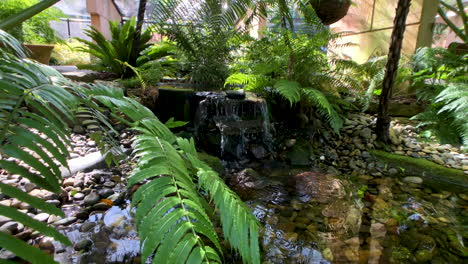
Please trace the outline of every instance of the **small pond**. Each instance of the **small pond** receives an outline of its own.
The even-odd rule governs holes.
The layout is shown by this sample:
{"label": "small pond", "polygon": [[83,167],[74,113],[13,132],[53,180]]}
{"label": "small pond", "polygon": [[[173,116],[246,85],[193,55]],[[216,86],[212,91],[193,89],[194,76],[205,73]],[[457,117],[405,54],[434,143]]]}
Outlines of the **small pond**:
{"label": "small pond", "polygon": [[403,179],[367,175],[348,177],[294,169],[264,170],[251,185],[260,186],[257,190],[240,193],[246,198],[254,213],[264,226],[264,234],[261,240],[263,263],[468,263],[468,203],[466,195],[428,189],[412,178]]}

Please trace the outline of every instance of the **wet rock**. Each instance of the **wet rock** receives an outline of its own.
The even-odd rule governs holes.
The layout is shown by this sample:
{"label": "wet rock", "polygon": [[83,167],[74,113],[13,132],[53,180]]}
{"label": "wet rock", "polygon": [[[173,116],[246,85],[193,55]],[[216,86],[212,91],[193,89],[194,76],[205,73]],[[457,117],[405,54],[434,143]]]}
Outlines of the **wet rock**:
{"label": "wet rock", "polygon": [[113,175],[111,178],[111,182],[112,181],[116,183],[118,183],[122,182],[122,178],[121,177],[117,175]]}
{"label": "wet rock", "polygon": [[8,234],[12,234],[16,232],[18,228],[19,224],[19,223],[13,221],[3,224],[0,228],[0,232],[2,232]]}
{"label": "wet rock", "polygon": [[81,231],[79,232],[87,232],[94,228],[96,225],[96,223],[92,222],[86,222],[81,225],[79,230]]}
{"label": "wet rock", "polygon": [[267,150],[262,146],[257,144],[255,144],[250,147],[250,151],[255,158],[256,159],[265,159],[268,155],[269,154]]}
{"label": "wet rock", "polygon": [[11,219],[2,215],[0,215],[0,226],[10,221]]}
{"label": "wet rock", "polygon": [[372,130],[369,128],[365,128],[361,130],[359,134],[361,137],[367,140],[371,139],[372,135]]}
{"label": "wet rock", "polygon": [[327,203],[336,199],[339,199],[345,196],[345,191],[344,187],[340,181],[332,176],[323,173],[315,172],[305,172],[294,176],[296,183],[296,189],[303,202],[313,199],[320,203]]}
{"label": "wet rock", "polygon": [[40,239],[39,244],[38,244],[40,249],[50,252],[54,252],[54,248],[55,249],[53,244],[54,240],[52,238],[48,237],[44,237]]}
{"label": "wet rock", "polygon": [[91,249],[92,245],[93,244],[91,240],[87,239],[85,239],[78,242],[74,245],[74,249],[77,251],[89,251]]}
{"label": "wet rock", "polygon": [[237,193],[238,193],[241,198],[246,199],[252,199],[254,195],[255,190],[261,189],[261,188],[265,187],[265,183],[261,179],[258,173],[254,169],[248,168],[232,175],[229,184],[233,189]]}
{"label": "wet rock", "polygon": [[111,206],[103,202],[100,202],[92,206],[92,209],[95,211],[104,211],[110,208]]}
{"label": "wet rock", "polygon": [[73,223],[77,220],[77,217],[66,217],[66,218],[59,220],[53,223],[53,225],[57,226],[61,225],[65,226],[69,225]]}
{"label": "wet rock", "polygon": [[74,186],[75,182],[75,181],[73,177],[68,177],[70,178],[67,178],[63,181],[62,186],[65,187],[70,186]]}
{"label": "wet rock", "polygon": [[98,191],[99,196],[103,198],[107,198],[113,194],[114,194],[114,191],[113,190],[108,188],[105,188]]}
{"label": "wet rock", "polygon": [[35,189],[28,193],[28,194],[35,197],[46,200],[50,200],[57,199],[58,197],[58,195],[52,192],[46,190],[36,189]]}
{"label": "wet rock", "polygon": [[110,181],[106,181],[103,185],[105,187],[109,188],[113,188],[115,186],[115,182]]}
{"label": "wet rock", "polygon": [[86,195],[80,192],[79,192],[74,195],[73,196],[74,199],[77,200],[82,200],[85,196]]}
{"label": "wet rock", "polygon": [[403,178],[403,181],[407,183],[420,184],[424,183],[423,182],[423,179],[419,177],[415,176],[410,176]]}
{"label": "wet rock", "polygon": [[26,240],[30,238],[32,233],[32,230],[26,229],[28,230],[25,230],[15,235],[15,237],[21,240]]}
{"label": "wet rock", "polygon": [[100,198],[98,194],[94,192],[91,192],[91,193],[84,197],[83,202],[84,205],[87,206],[91,206],[99,202]]}
{"label": "wet rock", "polygon": [[42,213],[38,214],[32,218],[34,219],[41,222],[46,222],[50,215],[47,213]]}

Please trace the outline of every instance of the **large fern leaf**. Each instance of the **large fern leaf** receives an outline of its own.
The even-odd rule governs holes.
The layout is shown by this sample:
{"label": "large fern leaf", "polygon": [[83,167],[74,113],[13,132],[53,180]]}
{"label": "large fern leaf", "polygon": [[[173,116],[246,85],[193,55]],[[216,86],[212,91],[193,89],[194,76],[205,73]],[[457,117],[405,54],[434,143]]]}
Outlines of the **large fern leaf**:
{"label": "large fern leaf", "polygon": [[[0,30],[0,35],[5,35],[10,44],[2,44],[6,47],[11,47],[6,56],[0,58],[0,167],[9,173],[26,178],[39,187],[54,192],[60,192],[61,173],[60,166],[68,167],[66,159],[69,155],[67,148],[68,142],[68,133],[66,121],[74,120],[73,112],[78,103],[77,98],[61,86],[55,84],[53,78],[60,76],[56,71],[31,61],[13,58],[17,55],[25,54],[12,38]],[[54,259],[39,250],[12,236],[1,233],[0,246],[12,252],[18,256],[32,263],[52,263]],[[0,214],[20,223],[65,244],[70,245],[68,239],[54,228],[36,220],[12,207],[0,206]],[[0,184],[0,192],[12,198],[15,198],[47,213],[64,216],[62,211],[40,199],[32,196],[6,184]],[[14,162],[21,159],[21,163]]]}
{"label": "large fern leaf", "polygon": [[274,86],[274,87],[278,92],[280,94],[286,99],[290,102],[291,105],[300,101],[301,97],[301,85],[297,82],[295,81],[281,80],[277,82],[276,82]]}
{"label": "large fern leaf", "polygon": [[[258,232],[258,224],[255,218],[237,195],[229,189],[218,175],[205,164],[198,159],[193,142],[178,138],[145,107],[132,99],[124,97],[118,90],[95,86],[89,92],[93,97],[117,113],[123,113],[130,121],[131,126],[140,133],[135,140],[135,154],[138,160],[137,169],[133,172],[129,182],[130,186],[139,183],[144,183],[133,196],[132,204],[136,206],[136,222],[141,241],[142,256],[144,260],[153,255],[153,263],[222,263],[222,250],[211,220],[215,210],[208,204],[208,199],[213,202],[220,215],[224,236],[243,258],[246,263],[259,263]],[[200,194],[206,192],[208,198]]]}

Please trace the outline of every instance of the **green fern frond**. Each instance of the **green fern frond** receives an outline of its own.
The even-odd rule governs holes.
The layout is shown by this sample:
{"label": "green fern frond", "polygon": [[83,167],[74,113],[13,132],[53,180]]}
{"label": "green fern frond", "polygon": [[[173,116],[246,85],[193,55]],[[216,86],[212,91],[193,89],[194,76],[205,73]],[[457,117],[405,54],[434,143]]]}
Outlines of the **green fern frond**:
{"label": "green fern frond", "polygon": [[[41,188],[54,192],[60,192],[61,172],[60,165],[66,169],[68,165],[66,159],[69,155],[67,148],[69,144],[67,121],[74,122],[74,112],[78,104],[78,99],[71,93],[59,84],[64,82],[64,78],[56,71],[48,67],[29,60],[15,58],[15,55],[24,55],[16,50],[8,50],[17,54],[10,53],[0,58],[0,112],[0,165],[7,173],[16,174],[27,179]],[[54,259],[41,251],[9,235],[1,233],[0,246],[12,252],[18,256],[32,263],[52,263]],[[25,225],[66,245],[71,245],[68,239],[54,228],[36,220],[12,207],[0,206],[0,214]],[[4,194],[17,199],[50,214],[64,216],[62,211],[40,199],[32,196],[6,184],[0,184],[0,191]],[[4,43],[4,47],[15,47],[16,43]],[[15,42],[11,38],[7,37],[6,41]],[[23,161],[17,164],[14,159]]]}
{"label": "green fern frond", "polygon": [[10,54],[16,57],[21,58],[25,58],[27,57],[29,53],[24,47],[21,43],[12,36],[1,29],[0,30],[0,55],[3,56],[7,56],[7,54]]}
{"label": "green fern frond", "polygon": [[330,125],[337,134],[339,134],[339,131],[343,125],[343,120],[330,103],[325,95],[320,91],[316,89],[310,88],[305,88],[304,93],[306,97],[316,108],[319,114],[325,117]]}
{"label": "green fern frond", "polygon": [[[208,203],[207,199],[213,202],[220,215],[225,237],[240,254],[246,263],[259,263],[258,232],[258,224],[255,218],[237,195],[226,186],[220,177],[206,165],[198,159],[193,142],[178,138],[145,107],[110,88],[108,95],[102,86],[93,97],[94,88],[89,90],[91,96],[117,113],[123,113],[129,118],[133,128],[140,133],[135,140],[135,154],[138,161],[137,168],[132,174],[128,182],[130,186],[139,183],[144,183],[133,196],[132,203],[137,207],[136,216],[136,221],[142,244],[142,259],[146,260],[154,252],[153,263],[222,263],[222,253],[217,236],[210,217],[214,216],[214,210]],[[205,192],[207,196],[200,194]],[[158,225],[154,224],[159,221]]]}
{"label": "green fern frond", "polygon": [[294,81],[281,80],[277,82],[276,82],[274,86],[274,87],[279,94],[280,94],[289,101],[291,105],[300,101],[301,97],[301,91],[302,87],[299,83]]}

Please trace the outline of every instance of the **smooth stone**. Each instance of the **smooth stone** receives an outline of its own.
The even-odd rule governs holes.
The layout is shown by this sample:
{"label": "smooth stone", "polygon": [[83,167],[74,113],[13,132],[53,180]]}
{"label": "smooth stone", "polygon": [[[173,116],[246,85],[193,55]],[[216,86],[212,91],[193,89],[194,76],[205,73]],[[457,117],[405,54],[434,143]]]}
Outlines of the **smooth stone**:
{"label": "smooth stone", "polygon": [[0,227],[0,232],[2,232],[8,234],[13,234],[18,229],[19,223],[12,221],[6,223]]}
{"label": "smooth stone", "polygon": [[94,192],[91,192],[91,193],[84,197],[83,204],[86,206],[91,206],[99,202],[100,198],[98,194]]}
{"label": "smooth stone", "polygon": [[423,183],[423,179],[419,177],[413,176],[409,176],[404,178],[403,177],[403,182],[417,184],[421,184]]}
{"label": "smooth stone", "polygon": [[96,223],[92,222],[86,222],[81,225],[79,230],[81,231],[79,232],[87,232],[94,228],[96,225]]}
{"label": "smooth stone", "polygon": [[0,215],[0,226],[10,221],[11,221],[11,219],[2,215]]}
{"label": "smooth stone", "polygon": [[63,181],[62,186],[66,187],[69,186],[74,186],[75,182],[75,180],[71,177],[69,178],[67,178]]}
{"label": "smooth stone", "polygon": [[50,216],[50,214],[46,213],[42,213],[38,214],[32,218],[34,219],[41,222],[46,222],[47,220]]}
{"label": "smooth stone", "polygon": [[77,219],[77,217],[68,217],[57,221],[52,224],[56,226],[61,225],[65,225],[63,226],[69,225],[76,221]]}
{"label": "smooth stone", "polygon": [[103,186],[109,188],[111,188],[115,186],[115,183],[110,181],[108,181],[104,183]]}
{"label": "smooth stone", "polygon": [[91,240],[87,239],[85,239],[78,242],[74,245],[74,249],[77,251],[89,251],[87,250],[91,249],[92,245],[93,244]]}
{"label": "smooth stone", "polygon": [[86,196],[82,193],[78,192],[79,193],[77,193],[72,197],[76,200],[81,200]]}
{"label": "smooth stone", "polygon": [[24,184],[24,188],[26,192],[30,192],[36,188],[36,185],[33,183],[29,182]]}
{"label": "smooth stone", "polygon": [[98,203],[92,206],[92,209],[95,211],[103,211],[108,210],[111,206],[105,203],[101,202],[99,203]]}
{"label": "smooth stone", "polygon": [[107,198],[113,194],[114,194],[114,191],[113,190],[108,188],[105,188],[98,191],[99,196],[103,198]]}
{"label": "smooth stone", "polygon": [[113,175],[111,178],[111,182],[112,181],[116,183],[118,183],[122,182],[122,181],[121,177],[117,175]]}
{"label": "smooth stone", "polygon": [[367,139],[371,139],[372,135],[372,130],[369,128],[365,128],[361,130],[359,134],[362,138]]}
{"label": "smooth stone", "polygon": [[43,250],[52,250],[54,249],[54,245],[53,244],[54,240],[52,238],[48,237],[43,237],[39,242],[39,247]]}

